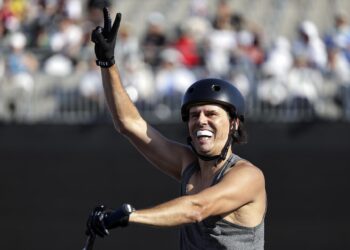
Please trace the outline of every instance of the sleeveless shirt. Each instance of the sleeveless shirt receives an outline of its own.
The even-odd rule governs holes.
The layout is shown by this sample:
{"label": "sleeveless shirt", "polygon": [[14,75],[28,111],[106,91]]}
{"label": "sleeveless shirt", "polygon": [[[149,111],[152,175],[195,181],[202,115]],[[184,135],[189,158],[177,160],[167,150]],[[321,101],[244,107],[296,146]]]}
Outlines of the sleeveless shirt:
{"label": "sleeveless shirt", "polygon": [[[260,224],[255,227],[247,227],[235,224],[228,221],[219,216],[213,216],[207,218],[200,222],[183,225],[180,229],[180,250],[217,250],[221,249],[238,250],[264,250],[264,219]],[[235,165],[237,161],[241,160],[241,158],[233,153],[219,172],[214,178],[212,185],[214,185],[219,182],[226,172]],[[188,183],[191,176],[199,167],[198,163],[197,162],[190,164],[185,170],[181,182],[181,195],[186,195],[186,186]]]}

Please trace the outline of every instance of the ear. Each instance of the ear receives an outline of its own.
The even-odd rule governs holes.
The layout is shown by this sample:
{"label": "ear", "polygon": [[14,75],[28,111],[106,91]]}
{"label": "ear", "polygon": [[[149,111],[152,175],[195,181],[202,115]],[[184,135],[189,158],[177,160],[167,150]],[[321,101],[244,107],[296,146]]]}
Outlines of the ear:
{"label": "ear", "polygon": [[235,131],[238,130],[239,125],[240,121],[240,120],[236,118],[231,120],[231,124],[230,129]]}
{"label": "ear", "polygon": [[240,123],[240,119],[236,118],[238,119],[235,119],[236,123],[235,122],[236,125],[235,129],[238,130]]}

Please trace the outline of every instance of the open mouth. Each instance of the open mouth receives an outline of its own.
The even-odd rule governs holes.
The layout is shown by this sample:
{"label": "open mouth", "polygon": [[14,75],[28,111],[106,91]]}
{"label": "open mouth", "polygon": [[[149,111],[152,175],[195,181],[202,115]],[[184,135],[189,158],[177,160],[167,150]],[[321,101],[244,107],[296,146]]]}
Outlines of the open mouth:
{"label": "open mouth", "polygon": [[196,133],[197,138],[211,138],[213,136],[213,132],[209,130],[198,130]]}

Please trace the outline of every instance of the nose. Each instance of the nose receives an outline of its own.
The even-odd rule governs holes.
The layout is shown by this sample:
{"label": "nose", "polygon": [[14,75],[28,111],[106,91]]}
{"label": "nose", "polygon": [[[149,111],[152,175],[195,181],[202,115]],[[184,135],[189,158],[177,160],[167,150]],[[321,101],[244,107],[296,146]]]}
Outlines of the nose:
{"label": "nose", "polygon": [[198,118],[198,123],[201,124],[207,124],[207,118],[205,114],[203,113],[205,112],[200,112]]}

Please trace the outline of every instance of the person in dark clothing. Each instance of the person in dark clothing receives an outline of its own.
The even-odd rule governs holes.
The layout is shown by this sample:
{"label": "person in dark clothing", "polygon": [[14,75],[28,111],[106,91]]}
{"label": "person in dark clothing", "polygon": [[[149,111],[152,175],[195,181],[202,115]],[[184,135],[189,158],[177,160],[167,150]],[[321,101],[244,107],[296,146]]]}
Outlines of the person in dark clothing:
{"label": "person in dark clothing", "polygon": [[128,96],[122,84],[118,69],[114,65],[114,49],[117,33],[121,19],[121,13],[116,14],[116,19],[112,26],[108,11],[105,7],[104,12],[105,22],[103,27],[97,27],[92,33],[92,40],[95,44],[96,62],[100,66],[106,98],[116,130],[128,138],[135,147],[156,167],[181,183],[182,195],[167,202],[145,209],[135,209],[131,204],[125,204],[114,210],[108,209],[104,206],[97,206],[89,216],[87,224],[87,235],[106,237],[111,229],[133,223],[163,227],[180,226],[181,233],[180,244],[180,249],[234,249],[243,250],[264,248],[264,220],[267,204],[264,175],[261,170],[250,162],[241,158],[233,153],[233,144],[246,142],[246,135],[244,127],[244,100],[240,92],[230,83],[219,79],[211,78],[199,80],[191,85],[186,92],[183,99],[181,109],[182,120],[187,123],[189,135],[188,146],[171,140],[160,134],[157,130],[144,120]]}

